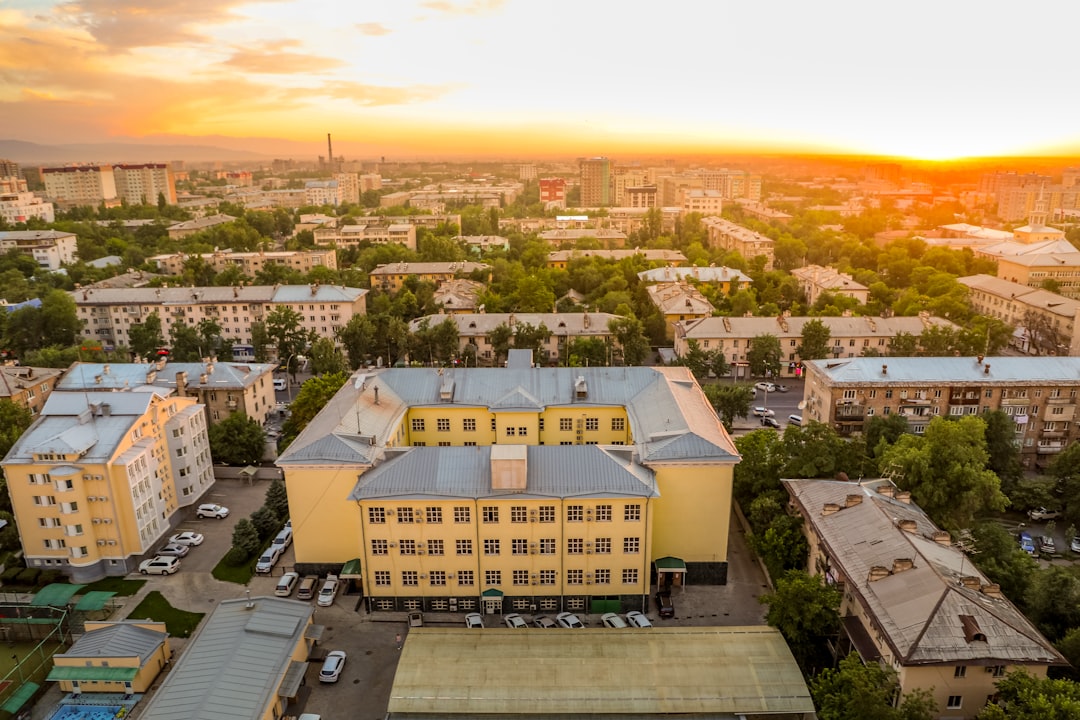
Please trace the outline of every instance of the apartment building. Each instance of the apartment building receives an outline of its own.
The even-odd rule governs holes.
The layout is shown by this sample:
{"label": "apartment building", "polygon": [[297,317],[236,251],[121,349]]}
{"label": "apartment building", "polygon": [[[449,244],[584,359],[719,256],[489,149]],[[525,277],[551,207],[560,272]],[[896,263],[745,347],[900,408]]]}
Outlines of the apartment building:
{"label": "apartment building", "polygon": [[1077,421],[1077,397],[1080,392],[1080,357],[897,357],[810,361],[805,364],[806,374],[804,419],[827,423],[843,434],[861,431],[869,416],[899,414],[907,418],[911,431],[920,435],[934,415],[975,415],[998,409],[1013,417],[1016,425],[1014,444],[1018,447],[1024,467],[1042,468],[1057,454],[1080,436],[1080,425]]}
{"label": "apartment building", "polygon": [[808,322],[819,320],[830,330],[831,353],[836,358],[856,358],[871,350],[882,355],[888,354],[893,338],[901,332],[917,336],[930,327],[945,327],[956,330],[957,326],[947,320],[925,315],[920,317],[900,317],[880,318],[849,316],[835,317],[709,317],[699,320],[678,323],[675,328],[674,348],[677,355],[682,356],[688,353],[688,340],[695,340],[701,350],[721,350],[732,364],[747,362],[747,353],[753,338],[763,335],[771,335],[777,338],[781,347],[781,376],[794,377],[800,374],[799,365],[803,360],[796,351],[802,340],[803,329]]}
{"label": "apartment building", "polygon": [[214,287],[124,288],[84,288],[72,292],[85,337],[97,339],[106,346],[128,346],[131,326],[145,321],[152,313],[157,313],[161,321],[163,337],[169,338],[174,323],[196,325],[203,319],[213,320],[221,326],[223,337],[247,346],[252,342],[251,327],[254,322],[264,322],[267,313],[279,306],[289,307],[299,314],[301,328],[320,337],[335,338],[336,331],[345,326],[354,315],[366,313],[366,290],[341,286],[313,284],[308,285]]}
{"label": "apartment building", "polygon": [[605,157],[594,157],[579,159],[580,186],[581,190],[580,207],[601,207],[611,205],[611,161]]}
{"label": "apartment building", "polygon": [[38,368],[26,366],[2,365],[0,369],[0,399],[10,401],[29,410],[32,415],[38,415],[50,393],[55,387],[64,370],[49,368]]}
{"label": "apartment building", "polygon": [[1013,222],[1027,218],[1042,199],[1045,203],[1047,212],[1052,215],[1063,210],[1073,210],[1080,209],[1080,185],[1067,186],[1052,184],[1048,181],[1043,184],[1029,184],[1002,188],[997,194],[997,215],[1002,221]]}
{"label": "apartment building", "polygon": [[596,228],[583,228],[581,229],[560,229],[548,230],[538,233],[538,238],[554,246],[572,245],[583,239],[595,240],[609,248],[621,248],[625,246],[627,235],[619,230]]}
{"label": "apartment building", "polygon": [[415,319],[410,324],[410,331],[415,332],[425,319],[431,327],[450,318],[458,328],[459,352],[464,352],[468,345],[476,347],[476,356],[481,363],[491,364],[495,357],[495,350],[490,341],[490,334],[501,325],[505,325],[512,331],[525,324],[537,328],[545,326],[552,334],[542,348],[541,356],[535,359],[540,365],[565,363],[570,342],[575,339],[596,338],[610,344],[613,338],[608,326],[610,322],[620,316],[606,313],[515,313],[456,312],[448,315],[431,315]]}
{"label": "apartment building", "polygon": [[724,169],[711,170],[703,169],[691,172],[701,178],[701,188],[708,190],[718,190],[724,199],[731,200],[746,200],[752,202],[761,202],[761,177],[745,171]]}
{"label": "apartment building", "polygon": [[62,265],[74,263],[77,258],[77,236],[71,233],[54,230],[25,230],[21,231],[0,231],[0,253],[16,252],[33,257],[39,267],[49,270],[59,270]]}
{"label": "apartment building", "polygon": [[509,250],[510,245],[508,238],[502,236],[492,235],[478,235],[464,236],[458,235],[453,239],[457,242],[463,243],[469,250],[478,255],[493,250]]}
{"label": "apartment building", "polygon": [[444,214],[426,214],[392,215],[385,216],[384,221],[399,224],[405,224],[432,229],[438,228],[440,226],[455,226],[460,229],[461,225],[461,215],[453,213]]}
{"label": "apartment building", "polygon": [[339,228],[327,227],[318,228],[313,231],[316,246],[351,247],[367,243],[373,245],[400,244],[412,250],[416,250],[416,224],[395,222],[388,225],[380,223],[343,225]]}
{"label": "apartment building", "polygon": [[[333,180],[337,185],[340,202],[345,203],[358,204],[362,193],[361,186],[360,177],[358,173],[344,172],[333,174]],[[381,186],[381,177],[380,179],[380,188]]]}
{"label": "apartment building", "polygon": [[564,208],[566,204],[566,192],[567,184],[565,178],[552,177],[539,179],[539,202],[546,207],[550,205]]}
{"label": "apartment building", "polygon": [[383,179],[379,173],[369,173],[359,175],[360,192],[362,193],[372,190],[381,190],[383,187]]}
{"label": "apartment building", "polygon": [[324,206],[328,205],[336,207],[341,204],[342,200],[341,188],[336,180],[330,180],[326,181],[307,181],[305,184],[305,204],[312,206]]}
{"label": "apartment building", "polygon": [[682,194],[680,208],[682,214],[697,213],[703,216],[719,216],[722,210],[723,196],[720,190],[710,189],[697,189],[693,188],[684,190]]}
{"label": "apartment building", "polygon": [[710,246],[736,252],[749,262],[760,255],[765,258],[765,271],[773,270],[774,254],[773,239],[732,222],[718,217],[706,217],[701,221],[708,234],[708,242]]}
{"label": "apartment building", "polygon": [[176,223],[168,227],[168,235],[171,240],[178,240],[208,229],[235,221],[238,218],[225,214],[215,214],[213,215]]}
{"label": "apartment building", "polygon": [[478,299],[485,289],[483,283],[465,279],[452,279],[441,283],[434,293],[433,302],[445,312],[449,314],[472,313],[482,309]]}
{"label": "apartment building", "polygon": [[815,265],[811,265],[791,270],[791,275],[797,279],[801,289],[807,299],[808,304],[813,305],[823,293],[827,293],[836,296],[848,297],[856,300],[861,304],[865,304],[869,298],[869,291],[867,287],[858,282],[849,274],[840,272],[833,268]]}
{"label": "apartment building", "polygon": [[677,325],[682,322],[711,317],[716,310],[697,288],[685,281],[663,282],[645,287],[650,300],[664,316],[665,330],[665,337],[671,341],[677,334]]}
{"label": "apartment building", "polygon": [[164,197],[166,204],[175,205],[177,201],[175,181],[171,167],[164,163],[146,163],[144,164],[118,164],[113,166],[114,177],[117,195],[120,199],[130,204],[157,204],[159,197]]}
{"label": "apartment building", "polygon": [[969,288],[969,299],[974,309],[980,314],[999,319],[1016,328],[1011,344],[1024,353],[1056,355],[1080,355],[1080,334],[1076,333],[1080,325],[1080,301],[1041,289],[1037,289],[984,274],[959,278],[957,282]]}
{"label": "apartment building", "polygon": [[997,692],[996,683],[1014,670],[1045,678],[1049,667],[1069,664],[1038,630],[952,542],[909,497],[886,480],[868,480],[857,483],[828,480],[784,480],[792,504],[804,519],[803,530],[809,543],[808,571],[840,590],[842,619],[837,656],[856,652],[864,663],[878,663],[896,670],[901,695],[917,690],[928,690],[938,707],[936,717],[950,719],[973,718]]}
{"label": "apartment building", "polygon": [[282,266],[301,273],[308,273],[318,266],[333,270],[337,270],[337,256],[334,250],[313,249],[304,251],[272,251],[244,252],[218,251],[200,254],[176,253],[157,255],[150,257],[146,261],[154,264],[158,272],[167,275],[182,275],[189,259],[199,258],[216,272],[221,272],[229,267],[239,267],[245,275],[253,276],[258,272],[270,266]]}
{"label": "apartment building", "polygon": [[74,165],[61,167],[43,167],[41,171],[46,196],[62,206],[98,205],[104,202],[108,204],[117,202],[117,188],[112,165]]}
{"label": "apartment building", "polygon": [[680,207],[612,207],[608,209],[607,216],[596,218],[596,222],[599,226],[621,232],[628,235],[639,230],[644,226],[647,214],[659,212],[660,218],[660,230],[664,233],[673,233],[682,213]]}
{"label": "apartment building", "polygon": [[700,267],[696,266],[682,267],[666,266],[638,272],[638,276],[642,283],[685,283],[691,281],[700,284],[715,285],[725,293],[730,293],[732,289],[747,285],[752,282],[752,278],[738,270],[721,266]]}
{"label": "apartment building", "polygon": [[588,258],[593,257],[605,260],[616,261],[639,257],[649,264],[658,265],[679,266],[687,261],[686,257],[679,251],[671,250],[629,249],[613,249],[607,250],[601,249],[579,250],[560,250],[549,252],[547,264],[549,268],[562,269],[567,269],[571,261],[578,258]]}
{"label": "apartment building", "polygon": [[432,283],[439,287],[444,283],[459,277],[469,275],[475,272],[490,269],[489,265],[468,261],[456,262],[403,262],[380,265],[369,272],[371,287],[380,289],[387,292],[397,292],[403,288],[406,280],[410,278]]}
{"label": "apartment building", "polygon": [[646,186],[628,186],[624,189],[622,201],[619,206],[633,208],[653,208],[658,206],[658,194],[656,186],[644,185]]}
{"label": "apartment building", "polygon": [[289,494],[297,565],[301,568],[347,563],[359,570],[372,611],[481,611],[488,613],[572,610],[602,611],[639,608],[648,600],[652,568],[658,561],[681,582],[726,583],[732,472],[738,452],[693,377],[685,368],[510,368],[391,369],[354,375],[279,459]]}
{"label": "apartment building", "polygon": [[[644,169],[637,166],[628,166],[616,165],[611,169],[610,180],[611,185],[610,200],[612,205],[620,207],[630,206],[626,193],[629,188],[656,187],[650,180],[648,172]],[[655,196],[651,201],[655,203]]]}
{"label": "apartment building", "polygon": [[164,356],[153,363],[75,363],[66,372],[54,389],[64,392],[120,392],[153,390],[172,391],[177,397],[193,397],[205,408],[207,425],[211,425],[224,419],[235,412],[241,412],[262,424],[268,420],[275,407],[273,376],[277,363],[253,363],[219,362],[210,358],[203,362],[170,362]]}
{"label": "apartment building", "polygon": [[179,511],[201,499],[214,482],[204,411],[194,398],[168,396],[163,392],[87,392],[76,393],[52,392],[37,419],[0,462],[5,473],[27,566],[61,571],[74,582],[90,582],[106,576],[123,576],[133,571],[180,519]]}
{"label": "apartment building", "polygon": [[792,220],[793,216],[788,213],[774,209],[760,202],[741,201],[739,204],[744,214],[754,219],[764,222],[776,222],[786,225]]}
{"label": "apartment building", "polygon": [[997,277],[1015,283],[1039,289],[1046,280],[1053,280],[1059,285],[1059,293],[1067,297],[1080,299],[1080,251],[1066,240],[1051,240],[1032,244],[1013,242],[1001,243],[974,250],[976,256],[989,258],[998,262]]}
{"label": "apartment building", "polygon": [[42,199],[27,190],[26,180],[10,177],[0,177],[0,219],[9,224],[22,223],[34,219],[38,219],[48,223],[54,222],[55,217],[53,204]]}

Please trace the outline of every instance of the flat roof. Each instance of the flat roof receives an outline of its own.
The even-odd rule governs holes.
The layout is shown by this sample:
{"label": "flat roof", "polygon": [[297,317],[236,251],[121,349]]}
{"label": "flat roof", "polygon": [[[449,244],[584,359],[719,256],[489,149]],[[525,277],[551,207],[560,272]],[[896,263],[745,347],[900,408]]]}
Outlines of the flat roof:
{"label": "flat roof", "polygon": [[388,707],[390,715],[442,716],[524,714],[546,716],[561,715],[657,716],[663,714],[716,715],[720,714],[777,715],[814,713],[814,705],[797,664],[778,630],[764,626],[736,626],[728,627],[656,627],[643,631],[614,631],[602,628],[526,630],[493,627],[480,632],[463,628],[415,628],[408,635],[397,669]]}

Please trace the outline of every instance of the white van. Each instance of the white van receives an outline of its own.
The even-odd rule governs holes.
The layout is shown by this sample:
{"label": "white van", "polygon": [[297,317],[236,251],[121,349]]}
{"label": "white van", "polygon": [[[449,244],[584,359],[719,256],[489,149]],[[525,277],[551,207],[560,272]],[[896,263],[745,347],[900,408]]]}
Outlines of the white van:
{"label": "white van", "polygon": [[788,424],[798,426],[802,426],[802,419],[801,415],[793,414],[788,416]]}
{"label": "white van", "polygon": [[287,380],[284,378],[273,378],[273,384],[275,391],[283,391],[287,389]]}

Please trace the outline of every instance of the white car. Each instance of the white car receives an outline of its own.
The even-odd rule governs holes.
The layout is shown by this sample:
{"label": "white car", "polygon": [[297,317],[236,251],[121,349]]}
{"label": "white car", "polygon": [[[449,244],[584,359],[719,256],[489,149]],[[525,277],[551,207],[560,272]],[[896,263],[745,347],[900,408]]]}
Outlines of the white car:
{"label": "white car", "polygon": [[776,413],[772,410],[762,406],[755,406],[752,410],[752,415],[760,417],[773,417]]}
{"label": "white car", "polygon": [[621,629],[629,627],[627,624],[618,614],[609,612],[602,615],[601,618],[601,622],[605,627],[615,629]]}
{"label": "white car", "polygon": [[229,508],[220,505],[211,503],[209,504],[200,504],[196,510],[196,516],[201,519],[208,518],[225,519],[229,514]]}
{"label": "white car", "polygon": [[759,382],[754,385],[756,390],[760,390],[766,392],[772,392],[776,390],[777,386],[772,383],[768,382]]}
{"label": "white car", "polygon": [[299,579],[299,573],[290,571],[283,574],[279,580],[275,588],[274,595],[280,597],[286,597],[290,596]]}
{"label": "white car", "polygon": [[559,626],[549,617],[545,616],[538,616],[534,618],[534,624],[537,628],[546,629],[555,628]]}
{"label": "white car", "polygon": [[626,614],[626,620],[629,625],[636,628],[649,628],[654,627],[646,615],[638,611],[631,611]]}
{"label": "white car", "polygon": [[465,616],[465,622],[466,628],[473,629],[480,629],[484,628],[482,616],[478,613],[470,613]]}
{"label": "white car", "polygon": [[568,612],[564,612],[557,614],[555,619],[558,626],[564,628],[581,629],[585,628],[583,624],[575,614]]}
{"label": "white car", "polygon": [[174,535],[169,538],[169,543],[174,544],[178,544],[192,546],[197,546],[202,544],[204,540],[204,536],[200,533],[189,531],[185,531]]}
{"label": "white car", "polygon": [[168,543],[157,550],[157,555],[162,556],[168,556],[183,557],[187,555],[190,550],[189,546],[177,543]]}
{"label": "white car", "polygon": [[255,568],[255,573],[270,573],[281,554],[281,550],[276,546],[272,545],[264,551],[257,562]]}
{"label": "white car", "polygon": [[508,628],[517,629],[524,629],[528,628],[528,624],[520,614],[514,613],[505,615],[504,620],[505,623]]}
{"label": "white car", "polygon": [[281,552],[290,545],[292,541],[292,528],[287,526],[278,533],[272,541],[272,545],[281,549]]}
{"label": "white car", "polygon": [[347,657],[344,651],[337,650],[329,652],[319,672],[319,681],[325,683],[334,683],[338,681],[342,672]]}
{"label": "white car", "polygon": [[168,575],[176,573],[178,571],[180,564],[179,558],[171,556],[166,557],[160,556],[156,556],[140,563],[139,572],[143,574],[151,574]]}
{"label": "white car", "polygon": [[339,587],[339,581],[336,575],[328,575],[319,591],[317,598],[317,606],[327,607],[333,604],[335,598]]}
{"label": "white car", "polygon": [[1044,507],[1038,507],[1028,511],[1028,515],[1031,520],[1052,520],[1060,517],[1060,512],[1056,510],[1048,509]]}

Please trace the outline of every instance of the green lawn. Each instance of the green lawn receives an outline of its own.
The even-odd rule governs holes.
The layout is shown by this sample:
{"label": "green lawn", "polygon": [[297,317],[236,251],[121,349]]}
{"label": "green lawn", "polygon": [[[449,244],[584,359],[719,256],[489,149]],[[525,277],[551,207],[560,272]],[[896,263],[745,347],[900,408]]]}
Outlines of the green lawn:
{"label": "green lawn", "polygon": [[252,558],[239,566],[233,565],[227,562],[228,553],[212,570],[212,574],[214,578],[222,581],[230,582],[242,585],[247,585],[253,576],[257,558]]}
{"label": "green lawn", "polygon": [[157,591],[150,591],[145,598],[129,615],[129,619],[142,619],[147,618],[157,621],[166,623],[167,629],[171,636],[188,638],[201,621],[205,614],[184,611],[172,607],[162,594]]}
{"label": "green lawn", "polygon": [[120,596],[130,596],[136,594],[148,580],[140,579],[131,580],[120,577],[109,577],[87,585],[87,587],[83,589],[82,593],[97,591],[114,592]]}

